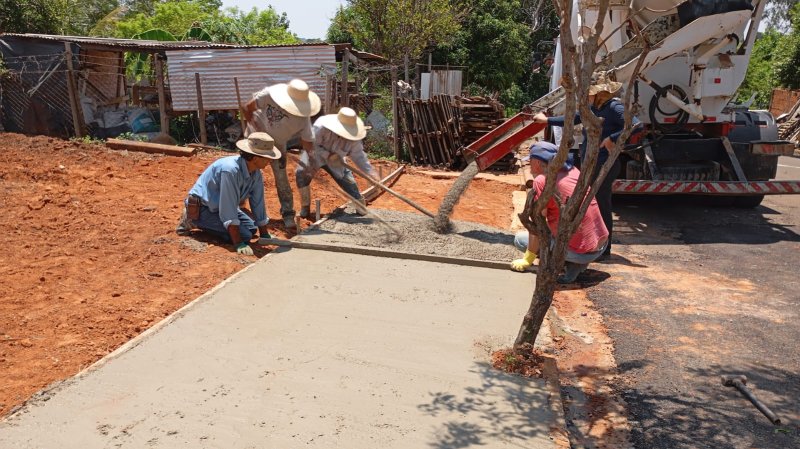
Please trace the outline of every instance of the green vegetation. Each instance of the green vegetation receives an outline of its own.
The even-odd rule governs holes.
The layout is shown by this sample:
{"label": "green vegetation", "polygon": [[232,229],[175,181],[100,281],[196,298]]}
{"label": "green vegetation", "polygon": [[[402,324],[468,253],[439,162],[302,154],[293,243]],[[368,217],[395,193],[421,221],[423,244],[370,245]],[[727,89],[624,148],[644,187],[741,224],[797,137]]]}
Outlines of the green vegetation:
{"label": "green vegetation", "polygon": [[[791,9],[784,4],[785,12],[777,11],[783,2],[773,2],[772,8],[774,20],[768,21],[770,27],[756,40],[747,73],[744,81],[738,93],[737,101],[746,101],[753,93],[757,94],[752,108],[764,108],[768,107],[773,89],[779,87],[794,89],[800,89],[800,72],[796,69],[800,63],[800,3],[796,3]],[[782,22],[790,30],[788,34],[781,32],[778,27]],[[778,21],[783,17],[787,17],[786,22]]]}
{"label": "green vegetation", "polygon": [[357,47],[386,57],[395,64],[401,62],[406,58],[415,62],[429,45],[449,42],[459,29],[459,21],[462,15],[458,3],[450,0],[348,0],[347,5],[338,11],[328,32],[328,40],[332,42],[352,42]]}
{"label": "green vegetation", "polygon": [[[467,84],[463,87],[472,94],[487,94],[498,93],[509,111],[513,111],[547,92],[546,66],[537,71],[533,70],[534,60],[542,61],[553,49],[539,44],[552,40],[557,33],[558,21],[551,2],[544,0],[478,0],[424,1],[348,0],[348,4],[338,11],[328,31],[327,38],[329,42],[352,42],[357,48],[386,56],[395,64],[401,64],[407,55],[412,67],[427,52],[433,52],[433,64],[440,65],[465,66]],[[415,15],[415,11],[435,15],[437,22],[423,20]]]}

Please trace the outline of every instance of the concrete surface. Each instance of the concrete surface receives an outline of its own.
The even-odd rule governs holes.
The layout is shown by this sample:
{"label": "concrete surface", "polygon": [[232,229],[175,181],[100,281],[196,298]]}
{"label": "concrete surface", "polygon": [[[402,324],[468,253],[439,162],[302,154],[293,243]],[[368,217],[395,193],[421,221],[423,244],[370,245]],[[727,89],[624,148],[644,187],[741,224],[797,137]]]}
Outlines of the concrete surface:
{"label": "concrete surface", "polygon": [[42,394],[0,424],[0,447],[20,449],[169,448],[381,448],[554,447],[549,430],[555,421],[544,379],[524,379],[495,371],[487,363],[490,352],[511,343],[530,300],[534,275],[416,261],[387,260],[367,256],[292,249],[265,257],[83,373]]}
{"label": "concrete surface", "polygon": [[[619,387],[629,406],[635,446],[640,449],[751,448],[787,449],[800,447],[800,331],[800,258],[800,195],[768,196],[758,209],[707,206],[707,202],[649,197],[623,199],[615,197],[617,256],[606,264],[593,264],[593,269],[609,273],[611,277],[590,290],[590,296],[603,314],[616,347],[615,354],[620,371]],[[754,393],[786,423],[776,428],[736,391],[720,384],[722,374],[745,374]],[[778,179],[800,179],[800,160],[780,157]]]}
{"label": "concrete surface", "polygon": [[421,254],[431,254],[480,260],[509,262],[519,257],[519,253],[513,246],[513,236],[511,232],[475,223],[459,221],[452,221],[453,232],[445,234],[436,233],[432,228],[433,220],[425,215],[372,208],[369,209],[401,233],[402,239],[394,241],[383,226],[376,220],[354,214],[344,213],[322,223],[318,229],[312,230],[298,237],[299,241],[311,241],[321,243],[342,244]]}

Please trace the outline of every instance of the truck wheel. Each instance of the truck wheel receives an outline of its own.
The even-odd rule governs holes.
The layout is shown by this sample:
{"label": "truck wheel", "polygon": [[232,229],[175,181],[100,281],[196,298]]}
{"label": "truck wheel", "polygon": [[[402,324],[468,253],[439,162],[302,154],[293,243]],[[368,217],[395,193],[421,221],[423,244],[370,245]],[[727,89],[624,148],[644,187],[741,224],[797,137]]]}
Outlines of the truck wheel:
{"label": "truck wheel", "polygon": [[640,180],[644,179],[644,174],[642,164],[635,160],[629,160],[626,165],[626,179],[635,180]]}
{"label": "truck wheel", "polygon": [[739,208],[754,208],[759,206],[764,199],[764,195],[749,195],[747,196],[739,196],[735,197],[733,205]]}

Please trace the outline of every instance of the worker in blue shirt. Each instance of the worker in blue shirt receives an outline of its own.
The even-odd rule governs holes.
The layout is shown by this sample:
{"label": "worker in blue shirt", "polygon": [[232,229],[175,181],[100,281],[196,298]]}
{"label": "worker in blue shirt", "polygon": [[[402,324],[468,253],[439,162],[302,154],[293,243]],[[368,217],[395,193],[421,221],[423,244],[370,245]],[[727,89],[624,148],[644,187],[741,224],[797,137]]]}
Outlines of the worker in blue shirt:
{"label": "worker in blue shirt", "polygon": [[[268,219],[264,196],[264,183],[261,171],[282,156],[281,152],[275,147],[273,138],[268,134],[261,132],[253,132],[245,139],[238,141],[239,156],[224,157],[214,162],[202,173],[189,192],[182,217],[176,231],[179,235],[187,235],[192,228],[197,228],[232,244],[238,253],[244,255],[254,255],[249,243],[258,231],[262,237],[270,238],[267,228]],[[241,209],[240,205],[246,198],[249,202],[253,218]]]}
{"label": "worker in blue shirt", "polygon": [[[604,80],[590,86],[588,99],[591,104],[590,109],[598,117],[603,119],[600,137],[601,141],[596,165],[592,169],[592,183],[596,178],[600,169],[609,157],[609,152],[614,146],[624,127],[624,104],[614,95],[620,91],[622,84],[618,82]],[[596,195],[602,218],[609,233],[608,244],[602,257],[604,259],[610,256],[611,248],[613,223],[612,206],[612,192],[613,182],[618,176],[621,170],[620,160],[616,159]],[[542,113],[537,113],[533,118],[534,122],[563,127],[565,120],[563,116],[549,117]],[[587,138],[585,127],[583,133],[583,141],[580,146],[580,161],[585,160]],[[632,122],[633,128],[639,128],[641,122],[634,116]],[[581,116],[577,113],[574,120],[575,125],[581,123]],[[587,166],[580,169],[587,170]]]}

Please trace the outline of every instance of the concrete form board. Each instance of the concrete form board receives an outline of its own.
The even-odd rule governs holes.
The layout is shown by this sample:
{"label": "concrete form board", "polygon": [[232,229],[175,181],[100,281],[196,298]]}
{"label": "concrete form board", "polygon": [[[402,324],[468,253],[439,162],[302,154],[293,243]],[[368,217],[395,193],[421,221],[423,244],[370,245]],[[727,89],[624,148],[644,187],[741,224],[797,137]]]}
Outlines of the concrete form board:
{"label": "concrete form board", "polygon": [[197,111],[197,96],[195,73],[200,73],[204,110],[234,110],[238,109],[234,78],[238,79],[242,102],[248,101],[254,93],[269,85],[287,82],[295,78],[303,79],[314,92],[319,95],[323,105],[326,104],[325,94],[326,80],[322,72],[334,73],[336,67],[334,46],[317,45],[243,49],[214,49],[185,51],[167,51],[168,76],[173,109],[177,111]]}
{"label": "concrete form board", "polygon": [[554,418],[547,404],[545,381],[501,374],[487,365],[489,351],[510,343],[529,302],[534,280],[533,275],[469,267],[292,249],[266,257],[219,288],[200,298],[174,321],[148,334],[108,361],[45,394],[0,425],[0,448],[153,448],[342,447],[352,448],[467,447],[554,447],[548,432]]}

